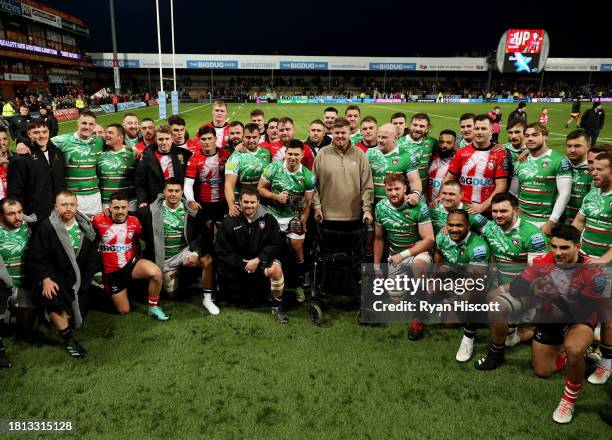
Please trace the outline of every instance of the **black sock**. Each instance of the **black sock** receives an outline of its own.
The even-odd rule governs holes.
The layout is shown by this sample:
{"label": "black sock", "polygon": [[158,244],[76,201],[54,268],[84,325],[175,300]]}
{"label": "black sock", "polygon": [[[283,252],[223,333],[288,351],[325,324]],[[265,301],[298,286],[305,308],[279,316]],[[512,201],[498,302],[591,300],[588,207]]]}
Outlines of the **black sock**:
{"label": "black sock", "polygon": [[280,297],[272,297],[270,302],[272,307],[276,307],[281,306],[283,301],[282,296]]}
{"label": "black sock", "polygon": [[492,342],[490,345],[489,351],[493,354],[497,356],[503,356],[505,351],[505,345],[503,342],[500,346]]}
{"label": "black sock", "polygon": [[507,335],[510,335],[516,333],[518,329],[518,326],[516,325],[509,325],[509,329],[508,330]]}
{"label": "black sock", "polygon": [[295,265],[296,272],[297,276],[298,286],[302,286],[304,281],[305,268],[305,264],[303,260],[300,262],[296,262]]}
{"label": "black sock", "polygon": [[73,334],[72,330],[69,325],[67,328],[63,330],[59,330],[59,333],[65,343],[73,339]]}
{"label": "black sock", "polygon": [[476,334],[476,329],[474,325],[470,323],[466,323],[463,329],[464,333],[464,336],[473,340]]}

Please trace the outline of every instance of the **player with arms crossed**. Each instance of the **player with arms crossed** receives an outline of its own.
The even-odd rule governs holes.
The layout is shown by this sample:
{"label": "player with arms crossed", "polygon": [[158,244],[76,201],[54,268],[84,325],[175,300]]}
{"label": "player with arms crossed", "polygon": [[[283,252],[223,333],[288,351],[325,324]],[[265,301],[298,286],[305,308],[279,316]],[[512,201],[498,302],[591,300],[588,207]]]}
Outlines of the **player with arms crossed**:
{"label": "player with arms crossed", "polygon": [[422,185],[422,191],[426,191],[429,167],[431,156],[434,150],[437,149],[437,140],[428,135],[431,125],[429,116],[425,113],[418,113],[412,116],[409,134],[398,139],[397,144],[400,149],[406,149],[410,155],[416,158],[419,173]]}
{"label": "player with arms crossed", "polygon": [[130,305],[127,292],[130,281],[140,279],[149,281],[147,315],[162,321],[170,319],[158,305],[160,293],[162,286],[162,274],[160,268],[151,261],[138,258],[134,248],[138,243],[142,230],[140,221],[134,216],[128,215],[129,205],[128,196],[120,191],[111,195],[109,199],[110,216],[101,214],[94,216],[92,222],[98,234],[100,241],[99,248],[102,258],[104,288],[111,299],[115,308],[120,314],[124,315],[130,313]]}
{"label": "player with arms crossed", "polygon": [[572,179],[570,163],[566,158],[546,146],[546,141],[548,134],[548,129],[540,123],[533,123],[528,125],[525,131],[526,144],[530,154],[525,161],[516,163],[513,177],[510,192],[518,197],[520,217],[538,227],[548,236],[564,212],[571,193]]}

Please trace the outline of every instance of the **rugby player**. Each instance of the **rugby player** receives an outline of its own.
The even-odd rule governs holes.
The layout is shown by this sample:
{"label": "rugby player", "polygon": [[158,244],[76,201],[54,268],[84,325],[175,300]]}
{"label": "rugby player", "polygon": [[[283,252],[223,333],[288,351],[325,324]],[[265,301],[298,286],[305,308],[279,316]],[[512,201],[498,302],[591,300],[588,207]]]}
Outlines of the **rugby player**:
{"label": "rugby player", "polygon": [[[437,264],[435,276],[447,278],[448,276],[465,278],[469,277],[482,278],[487,274],[490,254],[489,248],[485,240],[479,235],[470,230],[471,215],[465,209],[456,209],[448,212],[446,227],[446,231],[437,233],[436,238],[436,249],[433,262]],[[472,352],[468,345],[462,344],[456,355],[457,362],[466,362],[471,358]],[[460,298],[455,292],[444,294],[446,300],[456,300]],[[448,315],[445,322],[451,322]]]}
{"label": "rugby player", "polygon": [[565,386],[561,400],[552,416],[554,421],[562,424],[569,423],[572,419],[577,398],[583,384],[585,371],[585,357],[588,349],[593,341],[593,330],[597,322],[597,312],[606,284],[606,276],[603,268],[588,264],[590,259],[579,254],[580,242],[580,232],[571,225],[561,225],[554,228],[551,233],[551,252],[543,256],[535,258],[533,262],[510,286],[510,295],[516,298],[524,297],[537,299],[539,312],[535,334],[532,345],[532,363],[535,374],[539,377],[546,378],[565,367]]}
{"label": "rugby player", "polygon": [[475,117],[473,142],[457,151],[449,166],[448,172],[443,181],[458,180],[463,190],[463,196],[462,201],[468,205],[467,210],[474,215],[478,213],[489,216],[491,208],[491,201],[494,195],[506,191],[507,185],[506,154],[504,150],[498,151],[493,149],[494,145],[491,141],[491,121],[487,115],[480,115]]}
{"label": "rugby player", "polygon": [[359,148],[367,155],[367,153],[370,149],[374,149],[378,146],[377,131],[377,120],[371,116],[367,116],[361,120],[361,129],[360,129],[362,136],[360,140],[355,146]]}
{"label": "rugby player", "polygon": [[[213,248],[212,231],[201,227],[201,222],[190,212],[183,198],[182,182],[175,178],[171,178],[166,181],[163,193],[151,205],[138,211],[138,217],[141,221],[146,247],[143,255],[162,269],[163,288],[171,299],[178,295],[180,269],[184,267],[201,269],[201,277],[203,305],[212,315],[219,315],[219,310],[212,300],[212,293],[214,284],[213,263],[211,255]],[[214,129],[209,127],[201,127],[213,133]]]}
{"label": "rugby player", "polygon": [[591,258],[590,263],[605,266],[608,281],[599,314],[599,321],[602,322],[600,347],[602,358],[596,370],[589,376],[588,381],[593,384],[605,384],[612,373],[612,301],[610,297],[612,286],[612,272],[611,268],[612,256],[612,205],[612,150],[599,153],[594,159],[592,174],[593,178],[591,191],[585,196],[581,207],[572,225],[582,232],[580,253]]}
{"label": "rugby player", "polygon": [[[278,126],[279,140],[271,144],[271,152],[272,162],[284,160],[287,147],[291,141],[295,138],[295,126],[293,120],[288,117],[283,117],[279,119]],[[306,145],[304,148],[304,155],[301,163],[311,170],[314,162],[314,155],[309,147]]]}
{"label": "rugby player", "polygon": [[428,190],[427,199],[433,206],[438,198],[438,194],[451,161],[454,156],[456,145],[456,133],[452,130],[447,129],[440,132],[438,140],[438,147],[432,154],[428,172]]}
{"label": "rugby player", "polygon": [[155,142],[155,138],[156,126],[154,121],[150,118],[143,118],[140,125],[141,135],[141,139],[135,146],[133,150],[136,158],[139,159],[146,148]]}
{"label": "rugby player", "polygon": [[567,204],[564,216],[564,223],[571,224],[582,204],[583,199],[587,195],[591,188],[592,180],[592,176],[590,172],[587,157],[590,146],[590,138],[584,130],[578,129],[569,133],[566,138],[566,152],[572,171],[572,183],[570,199]]}
{"label": "rugby player", "polygon": [[162,274],[160,268],[150,260],[138,258],[137,253],[134,247],[138,245],[138,240],[142,234],[141,224],[137,217],[128,214],[129,202],[127,195],[121,192],[114,192],[109,199],[110,215],[101,214],[94,216],[92,222],[98,234],[99,240],[99,249],[102,259],[104,289],[111,298],[113,304],[118,313],[124,315],[130,313],[130,305],[128,297],[128,286],[131,280],[149,280],[147,315],[161,321],[167,321],[169,318],[158,304],[162,283]]}
{"label": "rugby player", "polygon": [[546,141],[548,134],[548,129],[538,122],[529,124],[524,133],[529,154],[526,160],[515,164],[510,192],[519,198],[519,211],[522,219],[531,223],[541,229],[548,236],[563,214],[570,197],[572,182],[571,167],[568,159],[546,146]]}
{"label": "rugby player", "polygon": [[103,208],[109,208],[109,203],[110,195],[115,192],[120,191],[124,192],[129,198],[129,210],[134,213],[137,208],[136,198],[134,186],[134,178],[136,162],[132,153],[127,151],[124,143],[125,135],[124,127],[118,124],[109,124],[107,127],[105,141],[108,149],[100,155],[97,165]]}
{"label": "rugby player", "polygon": [[250,122],[257,125],[261,133],[260,137],[259,144],[261,144],[267,141],[266,130],[265,115],[263,110],[259,109],[253,109],[250,114]]}
{"label": "rugby player", "polygon": [[[521,312],[525,311],[523,305],[508,294],[510,282],[520,274],[528,262],[537,256],[545,253],[548,241],[545,235],[535,226],[519,218],[518,201],[513,195],[504,192],[494,195],[492,199],[492,213],[493,221],[488,221],[482,229],[481,234],[488,244],[496,263],[498,287],[489,292],[489,299],[498,303],[510,310],[506,315],[520,316]],[[505,362],[505,349],[509,326],[507,320],[494,319],[490,324],[490,328],[492,341],[487,354],[477,360],[474,366],[480,370],[490,370],[495,369]],[[465,327],[464,332],[464,337],[461,343],[470,347],[460,347],[460,351],[473,350],[473,343],[476,329]]]}
{"label": "rugby player", "polygon": [[473,142],[474,129],[475,119],[476,115],[472,113],[464,113],[459,117],[460,136],[457,137],[457,149],[462,148]]}
{"label": "rugby player", "polygon": [[172,141],[173,146],[178,147],[189,150],[188,145],[189,136],[186,130],[186,123],[182,116],[174,115],[168,118],[168,125],[171,127]]}
{"label": "rugby player", "polygon": [[431,124],[428,114],[422,113],[418,113],[412,116],[409,132],[406,136],[400,137],[397,143],[399,148],[408,150],[409,154],[415,158],[418,164],[418,168],[422,186],[422,191],[427,191],[428,170],[432,152],[437,148],[437,140],[428,135]]}
{"label": "rugby player", "polygon": [[[388,255],[389,271],[388,278],[393,278],[397,275],[405,275],[411,273],[414,278],[418,278],[426,274],[432,262],[429,250],[433,247],[435,239],[427,205],[420,199],[415,206],[409,203],[406,196],[407,184],[405,175],[396,173],[389,173],[384,177],[385,190],[387,197],[376,204],[375,220],[374,265],[380,265],[385,251],[385,243],[388,243]],[[418,314],[414,314],[408,335],[409,339],[416,340],[422,337],[424,330],[424,325]],[[401,292],[389,292],[391,296],[401,300]],[[394,127],[389,134],[394,138]],[[417,299],[423,292],[417,292]]]}
{"label": "rugby player", "polygon": [[335,120],[338,116],[338,110],[332,107],[327,107],[324,111],[323,121],[325,125],[325,134],[331,139]]}
{"label": "rugby player", "polygon": [[525,144],[525,129],[527,128],[527,124],[523,119],[520,118],[513,120],[512,125],[508,125],[506,128],[508,136],[508,141],[504,146],[508,154],[508,173],[511,180],[516,162],[519,160],[519,156],[526,155],[528,154],[528,150]]}
{"label": "rugby player", "polygon": [[137,143],[141,141],[140,134],[140,122],[137,116],[133,113],[126,113],[123,117],[122,124],[121,124],[125,131],[124,143],[130,150],[135,147]]}
{"label": "rugby player", "polygon": [[[197,136],[201,146],[190,159],[185,172],[184,189],[184,195],[188,202],[189,209],[196,211],[200,222],[205,223],[209,221],[220,222],[228,210],[224,194],[224,185],[225,165],[230,156],[229,152],[226,148],[218,149],[216,145],[216,131],[211,126],[202,126],[198,131]],[[197,189],[197,196],[193,188]]]}
{"label": "rugby player", "polygon": [[304,144],[308,146],[311,150],[314,156],[318,154],[320,149],[330,144],[331,142],[331,138],[325,134],[325,126],[323,122],[318,119],[314,119],[309,125],[309,134],[308,139],[304,141]]}
{"label": "rugby player", "polygon": [[[101,194],[99,188],[99,181],[97,173],[97,162],[103,150],[104,142],[103,137],[94,135],[94,129],[96,125],[96,117],[94,113],[86,109],[81,111],[77,120],[77,132],[69,134],[60,135],[52,139],[53,144],[63,153],[67,188],[74,192],[77,196],[79,211],[91,217],[102,211]],[[24,144],[20,143],[16,151],[20,154],[31,154],[30,149]]]}
{"label": "rugby player", "polygon": [[[304,147],[301,141],[293,139],[288,143],[284,160],[273,162],[267,166],[261,177],[257,188],[260,195],[269,201],[267,209],[276,219],[282,232],[286,233],[295,260],[298,279],[298,286],[296,290],[296,300],[301,303],[305,301],[304,284],[305,265],[304,260],[304,242],[310,210],[311,203],[315,187],[315,180],[310,170],[301,163],[304,153]],[[303,207],[300,218],[301,230],[297,231],[290,230],[290,221],[294,215],[291,205],[293,196],[303,198]]]}
{"label": "rugby player", "polygon": [[361,115],[360,108],[356,105],[349,105],[345,111],[345,119],[349,122],[350,130],[350,138],[351,144],[356,145],[360,141],[362,136],[360,130],[360,119]]}
{"label": "rugby player", "polygon": [[231,153],[233,153],[239,145],[241,145],[243,141],[244,131],[244,125],[239,121],[232,121],[229,125],[229,129],[227,135],[227,144],[223,147]]}
{"label": "rugby player", "polygon": [[[446,227],[448,214],[449,212],[460,209],[465,210],[466,206],[462,201],[462,187],[457,181],[451,180],[444,183],[440,189],[439,200],[430,210],[430,214],[434,230],[437,235],[440,230]],[[469,221],[471,229],[479,231],[487,222],[487,218],[480,214],[475,214],[469,213]]]}
{"label": "rugby player", "polygon": [[217,100],[213,103],[212,112],[212,121],[207,124],[215,129],[216,133],[216,145],[218,149],[220,149],[226,146],[228,141],[229,125],[227,121],[227,104],[222,100]]}
{"label": "rugby player", "polygon": [[396,132],[396,140],[403,136],[407,135],[409,131],[406,125],[406,117],[405,113],[401,112],[397,112],[392,115],[390,119],[390,123],[394,125]]}
{"label": "rugby player", "polygon": [[238,151],[234,151],[226,163],[225,168],[224,197],[228,207],[228,214],[232,217],[237,217],[240,212],[236,202],[237,196],[242,189],[249,187],[255,191],[258,183],[265,167],[271,163],[271,158],[270,151],[258,145],[260,135],[258,125],[250,123],[245,126],[243,141],[243,145],[246,151],[242,152]]}

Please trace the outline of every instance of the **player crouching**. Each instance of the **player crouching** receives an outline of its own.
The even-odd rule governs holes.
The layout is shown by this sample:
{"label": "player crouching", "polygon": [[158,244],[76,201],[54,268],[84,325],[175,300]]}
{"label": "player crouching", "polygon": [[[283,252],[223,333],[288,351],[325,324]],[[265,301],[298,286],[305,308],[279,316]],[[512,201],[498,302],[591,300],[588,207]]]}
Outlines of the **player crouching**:
{"label": "player crouching", "polygon": [[139,244],[138,239],[142,232],[141,222],[134,216],[128,215],[129,205],[128,196],[122,192],[116,192],[110,195],[109,204],[110,216],[99,214],[95,216],[92,221],[100,240],[99,248],[102,258],[104,288],[109,295],[117,311],[124,315],[130,313],[130,306],[127,292],[129,283],[133,280],[149,280],[147,315],[165,322],[171,318],[158,305],[162,282],[161,270],[152,261],[138,258],[134,248]]}
{"label": "player crouching", "polygon": [[213,268],[213,260],[210,254],[213,248],[212,231],[202,223],[198,225],[195,215],[190,215],[187,205],[187,201],[183,198],[183,189],[182,182],[174,177],[166,180],[163,192],[155,201],[148,206],[139,210],[138,214],[143,226],[143,235],[146,245],[144,255],[155,261],[156,265],[163,268],[163,287],[171,299],[177,296],[179,284],[179,271],[181,267],[201,269],[201,278],[203,298],[203,306],[213,315],[218,315],[220,311],[212,300],[212,290],[214,281]]}
{"label": "player crouching", "polygon": [[586,352],[593,341],[593,333],[597,320],[597,310],[603,302],[601,301],[606,284],[606,275],[601,267],[589,263],[589,259],[579,254],[580,244],[580,232],[572,226],[562,224],[551,231],[551,252],[544,256],[535,258],[532,264],[512,283],[510,293],[516,297],[534,294],[539,303],[539,317],[532,348],[532,361],[535,374],[544,378],[565,367],[566,372],[564,393],[558,406],[553,414],[553,420],[558,423],[569,423],[572,419],[577,397],[584,381]]}

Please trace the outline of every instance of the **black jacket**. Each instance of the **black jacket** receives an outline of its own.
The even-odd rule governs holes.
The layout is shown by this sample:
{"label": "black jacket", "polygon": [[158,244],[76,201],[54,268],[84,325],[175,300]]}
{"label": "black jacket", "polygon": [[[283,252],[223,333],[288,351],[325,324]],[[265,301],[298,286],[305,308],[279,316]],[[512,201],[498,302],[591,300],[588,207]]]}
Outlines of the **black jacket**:
{"label": "black jacket", "polygon": [[215,248],[216,261],[221,265],[225,273],[229,275],[239,276],[244,273],[244,259],[248,260],[259,256],[262,264],[270,263],[275,259],[279,258],[282,247],[282,240],[279,225],[275,218],[260,205],[257,212],[257,217],[253,222],[249,222],[243,213],[236,217],[225,216],[218,233]]}
{"label": "black jacket", "polygon": [[508,118],[507,125],[510,126],[512,122],[516,119],[521,118],[527,123],[527,116],[526,112],[519,112],[518,109],[517,109],[510,113],[510,114]]}
{"label": "black jacket", "polygon": [[[143,257],[151,261],[155,262],[158,266],[163,268],[164,262],[164,238],[162,204],[164,200],[164,195],[159,195],[157,199],[146,207],[140,208],[137,212],[137,217],[140,221],[142,226],[142,237],[147,245],[143,251]],[[185,219],[184,237],[190,250],[196,252],[201,256],[212,253],[213,249],[212,234],[206,226],[197,223],[195,215],[191,215],[187,206],[186,200],[183,200],[186,214]]]}
{"label": "black jacket", "polygon": [[330,136],[324,135],[321,144],[318,146],[314,146],[309,138],[303,142],[307,145],[311,148],[314,156],[318,155],[320,149],[330,144],[331,144],[332,140]]}
{"label": "black jacket", "polygon": [[605,114],[603,110],[596,111],[595,109],[589,109],[583,115],[580,123],[580,127],[589,132],[592,132],[599,129],[603,128],[605,118]]}
{"label": "black jacket", "polygon": [[49,163],[37,144],[29,141],[25,143],[30,149],[32,153],[21,155],[17,154],[13,156],[9,164],[7,182],[9,196],[20,201],[23,207],[25,214],[30,215],[35,214],[37,223],[47,218],[53,209],[55,201],[55,197],[58,192],[66,188],[63,154],[50,140],[47,148],[49,153]]}
{"label": "black jacket", "polygon": [[27,134],[27,125],[30,120],[30,116],[28,115],[24,117],[17,113],[11,120],[9,125],[9,129],[11,137],[17,142],[22,142],[28,139]]}
{"label": "black jacket", "polygon": [[[32,295],[36,298],[42,298],[43,304],[47,307],[71,312],[76,327],[80,326],[81,321],[87,310],[88,298],[88,290],[93,276],[101,267],[100,255],[98,249],[98,242],[94,228],[88,218],[78,212],[76,219],[82,232],[81,239],[81,245],[76,255],[70,244],[70,240],[63,224],[54,210],[50,217],[41,222],[31,236],[26,253],[27,273],[32,283]],[[42,281],[49,276],[59,287],[59,294],[52,300],[48,300],[42,297]]]}
{"label": "black jacket", "polygon": [[48,111],[46,117],[41,115],[39,119],[43,121],[47,124],[50,133],[50,137],[54,137],[58,135],[59,129],[59,125],[58,121],[53,114],[52,111]]}
{"label": "black jacket", "polygon": [[[154,153],[157,149],[157,145],[153,144],[146,148],[141,159],[138,163],[136,169],[134,183],[138,205],[145,203],[149,204],[156,200],[158,195],[163,192],[164,185],[165,183],[161,166]],[[171,155],[174,173],[174,177],[178,178],[181,182],[184,181],[185,171],[187,163],[192,153],[185,149],[179,148],[173,146],[168,154]]]}

